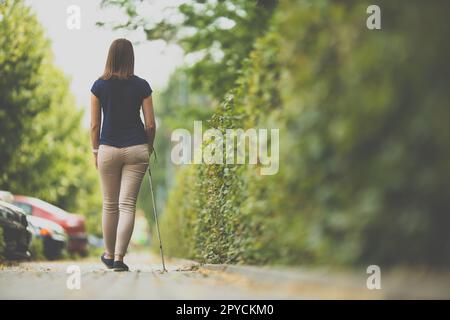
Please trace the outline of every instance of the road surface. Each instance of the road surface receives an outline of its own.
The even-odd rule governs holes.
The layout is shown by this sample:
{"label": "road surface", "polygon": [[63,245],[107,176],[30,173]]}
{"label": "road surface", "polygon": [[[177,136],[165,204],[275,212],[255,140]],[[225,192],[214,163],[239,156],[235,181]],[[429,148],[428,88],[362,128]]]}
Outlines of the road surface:
{"label": "road surface", "polygon": [[[93,258],[83,259],[73,261],[39,262],[25,262],[2,267],[0,271],[0,299],[237,299],[264,298],[271,297],[276,298],[293,297],[288,294],[279,295],[271,293],[266,290],[258,290],[250,286],[243,277],[231,275],[226,273],[199,269],[197,264],[189,261],[171,259],[167,261],[168,273],[161,273],[160,257],[147,254],[131,254],[125,259],[130,267],[130,272],[117,272],[106,270],[100,262]],[[74,277],[79,270],[80,286],[77,290],[77,281]],[[69,279],[69,288],[67,283]]]}
{"label": "road surface", "polygon": [[382,282],[383,286],[381,290],[368,290],[366,283],[367,275],[364,270],[357,276],[341,275],[337,277],[331,276],[329,272],[320,270],[308,271],[273,268],[221,266],[200,266],[195,262],[168,258],[167,266],[168,272],[162,274],[159,256],[146,253],[132,253],[125,259],[130,267],[130,272],[115,272],[105,269],[97,259],[91,258],[70,261],[42,262],[25,262],[0,266],[0,299],[331,299],[437,298],[448,298],[450,294],[448,276],[435,278],[431,282],[423,274],[413,277],[409,275],[385,277]]}

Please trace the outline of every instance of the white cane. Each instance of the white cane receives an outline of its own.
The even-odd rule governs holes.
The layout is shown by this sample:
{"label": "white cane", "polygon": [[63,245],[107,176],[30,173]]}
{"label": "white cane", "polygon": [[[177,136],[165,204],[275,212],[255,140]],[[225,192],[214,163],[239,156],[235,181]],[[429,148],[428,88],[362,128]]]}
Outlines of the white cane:
{"label": "white cane", "polygon": [[[157,210],[156,206],[154,193],[152,180],[152,176],[150,166],[150,162],[148,168],[150,189],[152,197],[152,202],[157,232],[158,237],[159,241],[161,258],[162,262],[162,272],[168,272],[166,268],[165,269],[165,264],[163,250],[162,242],[161,238],[159,225],[158,220]],[[156,152],[155,154],[155,160],[156,158]]]}

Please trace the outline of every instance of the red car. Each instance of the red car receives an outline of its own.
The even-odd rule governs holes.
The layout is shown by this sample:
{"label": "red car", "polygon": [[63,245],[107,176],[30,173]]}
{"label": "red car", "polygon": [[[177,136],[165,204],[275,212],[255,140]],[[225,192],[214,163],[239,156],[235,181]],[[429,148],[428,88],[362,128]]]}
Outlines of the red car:
{"label": "red car", "polygon": [[53,221],[62,226],[66,232],[68,236],[67,250],[70,252],[75,252],[83,255],[87,255],[87,236],[85,224],[85,219],[82,215],[72,214],[62,209],[42,200],[31,197],[19,195],[14,195],[14,204],[23,209],[26,213]]}

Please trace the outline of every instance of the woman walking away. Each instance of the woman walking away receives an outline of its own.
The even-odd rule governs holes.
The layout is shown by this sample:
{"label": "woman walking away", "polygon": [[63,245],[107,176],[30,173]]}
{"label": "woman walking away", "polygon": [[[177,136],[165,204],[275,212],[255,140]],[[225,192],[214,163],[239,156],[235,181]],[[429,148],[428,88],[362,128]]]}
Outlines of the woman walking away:
{"label": "woman walking away", "polygon": [[[147,170],[155,136],[155,123],[152,99],[152,89],[146,80],[134,75],[134,53],[132,43],[125,39],[116,39],[110,46],[105,68],[103,75],[95,81],[91,89],[91,139],[95,163],[100,175],[103,199],[102,226],[105,250],[101,257],[101,261],[109,268],[115,271],[128,271],[128,266],[123,262],[130,240],[134,226],[136,202],[142,180]],[[140,117],[140,110],[142,106],[145,122],[145,127]]]}

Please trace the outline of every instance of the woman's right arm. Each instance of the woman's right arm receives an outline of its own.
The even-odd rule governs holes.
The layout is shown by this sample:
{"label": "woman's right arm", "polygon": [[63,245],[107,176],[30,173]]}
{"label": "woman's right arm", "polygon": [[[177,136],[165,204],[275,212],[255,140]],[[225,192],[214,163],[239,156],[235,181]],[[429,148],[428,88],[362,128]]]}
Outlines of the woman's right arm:
{"label": "woman's right arm", "polygon": [[153,149],[153,145],[156,131],[155,118],[154,114],[152,97],[151,95],[146,98],[143,101],[142,107],[144,116],[147,138],[148,138],[149,152],[152,153]]}

